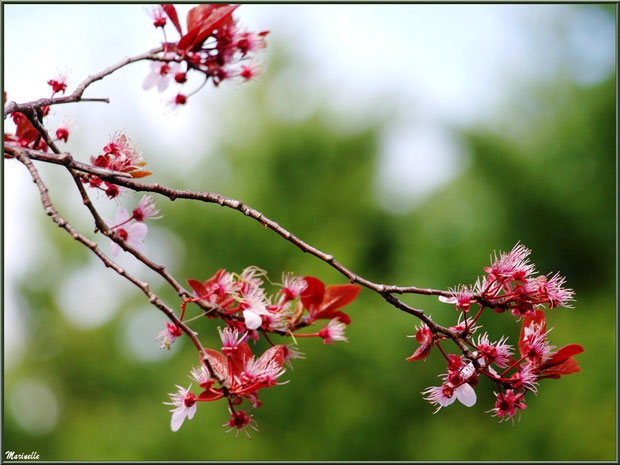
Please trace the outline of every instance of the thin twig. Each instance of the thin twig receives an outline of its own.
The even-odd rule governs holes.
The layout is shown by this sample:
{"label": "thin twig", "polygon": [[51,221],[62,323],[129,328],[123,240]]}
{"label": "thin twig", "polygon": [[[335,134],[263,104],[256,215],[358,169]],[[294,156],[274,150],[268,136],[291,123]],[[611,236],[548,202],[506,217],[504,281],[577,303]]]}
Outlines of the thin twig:
{"label": "thin twig", "polygon": [[[460,336],[449,329],[434,322],[422,310],[411,307],[396,297],[391,293],[414,293],[418,294],[452,296],[449,291],[419,288],[414,286],[405,287],[391,286],[375,283],[359,276],[335,260],[333,256],[325,253],[311,246],[259,212],[240,201],[214,193],[172,189],[155,183],[151,184],[145,184],[137,182],[132,179],[105,174],[100,179],[137,191],[157,193],[165,196],[172,200],[180,198],[202,201],[208,203],[215,203],[241,212],[257,221],[275,232],[307,253],[314,255],[334,268],[348,278],[350,282],[360,284],[378,293],[389,303],[398,309],[414,316],[426,323],[432,331],[454,341],[464,355],[476,365],[477,363],[474,356]],[[56,163],[85,173],[94,174],[85,166],[77,166],[72,158],[59,156],[54,161],[54,156],[49,154],[41,155],[40,151],[28,150],[28,154],[38,160]],[[301,321],[294,329],[307,326],[307,322]],[[286,335],[287,331],[270,330],[270,332]],[[230,315],[226,318],[240,319],[234,315]],[[218,312],[218,317],[224,317],[223,312]],[[198,301],[197,304],[203,306],[204,301]],[[13,154],[20,150],[14,147]]]}
{"label": "thin twig", "polygon": [[19,112],[24,113],[27,111],[32,111],[47,106],[85,101],[110,103],[108,98],[83,98],[82,95],[89,86],[95,82],[100,80],[121,68],[129,64],[144,60],[153,59],[157,59],[156,54],[164,49],[160,46],[142,54],[124,59],[118,63],[105,69],[100,72],[90,76],[77,86],[73,93],[62,97],[44,98],[33,101],[19,104],[13,101],[7,103],[4,108],[4,118],[14,112]]}
{"label": "thin twig", "polygon": [[151,291],[148,283],[142,282],[108,257],[99,249],[96,243],[90,240],[81,234],[74,228],[60,215],[53,205],[49,197],[47,187],[43,182],[38,172],[28,157],[22,153],[17,153],[16,157],[29,171],[34,183],[37,185],[45,212],[60,227],[66,231],[77,241],[89,248],[104,264],[108,268],[110,268],[140,289],[148,298],[150,302],[159,309],[177,326],[190,338],[200,353],[204,353],[204,349],[198,338],[197,333],[192,330],[176,317],[173,310],[165,304],[159,296]]}

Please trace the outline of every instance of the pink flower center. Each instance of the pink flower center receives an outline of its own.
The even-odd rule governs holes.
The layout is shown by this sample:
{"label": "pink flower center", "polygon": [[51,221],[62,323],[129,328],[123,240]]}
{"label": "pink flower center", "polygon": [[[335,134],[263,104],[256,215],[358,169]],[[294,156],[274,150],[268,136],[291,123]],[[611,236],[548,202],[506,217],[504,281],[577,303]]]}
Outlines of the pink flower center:
{"label": "pink flower center", "polygon": [[116,230],[116,234],[118,235],[121,240],[126,241],[128,238],[128,234],[126,230],[122,228],[120,228]]}

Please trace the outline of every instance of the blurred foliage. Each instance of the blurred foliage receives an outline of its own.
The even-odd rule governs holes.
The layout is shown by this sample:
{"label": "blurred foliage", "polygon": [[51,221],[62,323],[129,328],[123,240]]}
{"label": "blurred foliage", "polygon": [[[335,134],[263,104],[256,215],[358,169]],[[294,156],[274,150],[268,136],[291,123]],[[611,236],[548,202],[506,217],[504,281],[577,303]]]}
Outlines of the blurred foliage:
{"label": "blurred foliage", "polygon": [[[241,199],[363,276],[382,282],[444,288],[475,281],[493,250],[508,250],[519,240],[533,249],[533,259],[542,273],[560,270],[577,293],[576,308],[548,311],[553,344],[581,343],[587,351],[578,358],[584,372],[559,380],[542,381],[539,396],[531,396],[520,424],[500,423],[484,412],[493,407],[492,387],[483,380],[477,389],[479,402],[469,409],[457,404],[436,414],[418,393],[436,382],[445,365],[435,353],[426,362],[413,364],[404,361],[416,347],[409,338],[417,321],[385,304],[377,295],[365,290],[350,309],[354,321],[348,333],[351,343],[326,346],[315,340],[301,341],[305,355],[286,376],[291,382],[263,393],[264,406],[254,413],[261,430],[250,439],[223,434],[221,426],[228,418],[224,403],[200,405],[196,417],[176,433],[170,433],[168,407],[161,405],[175,384],[189,384],[186,376],[197,357],[191,344],[177,343],[170,357],[148,362],[135,360],[123,339],[131,313],[146,306],[140,292],[131,290],[121,312],[108,323],[94,330],[78,330],[61,315],[54,296],[64,279],[91,263],[88,253],[47,221],[44,228],[55,252],[43,257],[20,288],[30,311],[28,315],[29,346],[22,361],[5,374],[5,450],[36,451],[47,460],[614,460],[616,431],[615,378],[615,101],[614,78],[594,87],[563,86],[535,90],[509,110],[510,122],[525,121],[516,132],[477,128],[460,134],[470,163],[459,176],[415,211],[397,215],[381,210],[374,198],[378,127],[345,134],[332,130],[321,112],[297,123],[279,121],[264,111],[255,121],[254,137],[220,145],[221,160],[207,153],[194,172],[210,175],[208,189]],[[329,283],[345,282],[334,270],[237,212],[214,205],[160,201],[164,218],[156,227],[182,242],[174,270],[180,279],[205,279],[221,267],[236,272],[251,264],[263,267],[276,282],[282,270],[317,276]],[[47,383],[58,398],[61,410],[57,426],[45,435],[35,435],[20,427],[10,406],[14,388],[25,378]],[[482,320],[492,337],[507,333],[514,342],[519,327],[510,315],[486,314]],[[405,300],[430,312],[442,324],[456,319],[453,309],[431,298],[406,295]],[[195,321],[206,345],[217,346],[216,321]],[[250,93],[253,106],[260,109],[266,97],[260,84]],[[157,181],[182,186],[184,181],[170,173],[157,175]],[[162,284],[157,290],[173,304],[176,298]]]}

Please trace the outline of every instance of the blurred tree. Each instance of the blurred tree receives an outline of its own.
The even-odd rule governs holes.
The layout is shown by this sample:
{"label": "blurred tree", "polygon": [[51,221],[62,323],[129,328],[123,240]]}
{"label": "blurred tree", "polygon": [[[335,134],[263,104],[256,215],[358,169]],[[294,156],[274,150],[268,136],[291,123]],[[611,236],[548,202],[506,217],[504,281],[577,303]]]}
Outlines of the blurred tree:
{"label": "blurred tree", "polygon": [[[541,89],[531,95],[537,106],[511,109],[511,120],[528,121],[517,138],[487,129],[473,129],[462,134],[470,159],[469,169],[411,214],[391,215],[379,208],[372,189],[377,158],[377,127],[346,135],[330,129],[321,111],[298,123],[283,123],[264,110],[254,119],[255,131],[245,141],[220,145],[224,160],[205,155],[195,172],[208,172],[223,163],[229,163],[229,176],[216,177],[208,188],[243,200],[315,246],[332,254],[361,275],[385,282],[440,287],[475,281],[492,250],[510,248],[519,240],[533,249],[533,257],[542,273],[561,270],[577,293],[577,309],[549,311],[551,322],[563,328],[551,337],[557,345],[577,341],[587,348],[580,362],[584,371],[565,380],[547,382],[519,425],[500,424],[482,412],[492,408],[491,387],[481,383],[478,404],[470,409],[456,405],[434,416],[418,392],[435,383],[444,363],[437,357],[416,365],[403,361],[414,349],[408,338],[417,322],[386,305],[378,296],[364,291],[351,309],[350,343],[326,347],[314,340],[301,344],[308,360],[297,361],[289,383],[265,394],[265,405],[255,413],[262,430],[252,441],[227,437],[218,425],[228,419],[223,405],[200,405],[196,418],[172,435],[164,394],[183,381],[195,359],[194,349],[180,343],[169,358],[140,359],[126,341],[135,314],[148,306],[137,292],[130,293],[119,315],[97,330],[79,330],[68,323],[59,310],[55,294],[63,278],[85,266],[87,253],[47,222],[44,227],[58,253],[43,257],[20,288],[30,310],[28,325],[30,346],[22,363],[6,373],[5,449],[38,452],[44,460],[611,460],[615,454],[614,215],[615,92],[612,78],[596,87]],[[344,282],[337,272],[236,212],[194,202],[160,202],[164,217],[158,228],[182,242],[178,278],[205,279],[221,267],[237,272],[250,264],[265,268],[276,281],[281,270],[319,276],[328,282]],[[14,393],[24,379],[36,379],[52,387],[62,409],[55,429],[38,436],[21,426],[18,407],[12,408]],[[411,296],[408,300],[430,311],[438,322],[449,322],[456,318],[452,308],[427,297]],[[486,316],[489,331],[506,331],[514,341],[517,326],[510,315]],[[215,321],[197,321],[196,326],[208,343],[216,345]],[[245,105],[262,108],[266,98],[261,84]],[[172,174],[157,173],[157,182],[184,185]],[[55,354],[44,356],[48,346],[59,346]],[[56,257],[69,257],[60,268]],[[174,303],[174,296],[165,290],[161,293]]]}

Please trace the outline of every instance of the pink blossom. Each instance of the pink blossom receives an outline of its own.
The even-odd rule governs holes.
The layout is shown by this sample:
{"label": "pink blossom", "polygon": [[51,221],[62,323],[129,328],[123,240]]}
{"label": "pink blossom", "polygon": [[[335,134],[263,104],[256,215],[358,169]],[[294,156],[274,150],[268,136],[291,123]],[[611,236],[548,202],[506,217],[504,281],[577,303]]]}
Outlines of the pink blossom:
{"label": "pink blossom", "polygon": [[317,334],[324,339],[324,344],[331,344],[335,341],[349,342],[345,335],[346,325],[338,319],[334,318],[325,326]]}
{"label": "pink blossom", "polygon": [[494,416],[501,418],[500,422],[509,418],[513,418],[518,411],[528,408],[523,400],[523,393],[521,394],[515,395],[514,390],[508,389],[505,394],[499,393],[495,393],[496,399],[495,407],[488,412],[493,412]]}
{"label": "pink blossom", "polygon": [[173,324],[166,322],[166,328],[159,333],[156,338],[160,343],[159,348],[165,348],[169,350],[172,343],[179,337],[183,334],[181,329],[177,326]]}
{"label": "pink blossom", "polygon": [[163,92],[168,88],[171,78],[181,71],[180,66],[176,63],[172,62],[172,63],[157,61],[150,61],[151,70],[149,74],[148,74],[143,82],[142,90],[148,90],[156,86],[159,93]]}
{"label": "pink blossom", "polygon": [[244,410],[239,410],[231,412],[231,417],[223,426],[227,426],[230,428],[225,432],[227,433],[235,429],[236,429],[235,437],[239,436],[238,435],[239,431],[243,430],[246,435],[250,437],[247,427],[249,427],[257,431],[256,423],[253,419],[251,414],[247,414]]}
{"label": "pink blossom", "polygon": [[146,219],[160,219],[162,216],[155,216],[160,212],[153,197],[149,195],[144,195],[140,201],[138,205],[133,211],[132,218],[137,221],[142,222]]}
{"label": "pink blossom", "polygon": [[260,75],[262,71],[261,67],[257,64],[253,63],[249,63],[242,66],[239,72],[239,76],[243,78],[246,82]]}
{"label": "pink blossom", "polygon": [[202,389],[206,389],[210,388],[213,384],[209,370],[206,366],[201,365],[192,369],[191,374],[192,378],[197,382]]}
{"label": "pink blossom", "polygon": [[179,430],[186,418],[191,420],[194,416],[197,410],[196,401],[196,396],[190,391],[191,385],[186,389],[177,385],[178,391],[175,393],[168,394],[171,398],[172,402],[166,402],[163,404],[174,406],[175,408],[171,410],[172,414],[170,427],[172,431],[175,432]]}
{"label": "pink blossom", "polygon": [[261,315],[265,315],[268,314],[267,308],[268,302],[266,298],[264,289],[259,287],[250,287],[242,291],[242,300],[239,307],[243,309],[243,314],[245,321],[246,327],[251,330],[257,329],[261,326],[263,321]]}
{"label": "pink blossom", "polygon": [[538,381],[537,369],[533,363],[529,362],[518,372],[514,373],[511,377],[511,386],[516,389],[524,388],[537,394],[537,379]]}
{"label": "pink blossom", "polygon": [[451,289],[450,291],[451,297],[439,296],[439,301],[446,303],[456,304],[457,310],[463,310],[464,312],[468,312],[470,308],[471,303],[475,303],[474,296],[475,290],[473,287],[471,288],[465,285],[461,285],[456,289]]}
{"label": "pink blossom", "polygon": [[506,343],[508,337],[502,337],[498,342],[490,342],[487,332],[478,337],[477,348],[483,355],[487,364],[494,363],[501,367],[506,367],[510,361],[510,357],[513,353],[512,348],[513,347]]}
{"label": "pink blossom", "polygon": [[534,265],[529,263],[528,258],[532,251],[521,244],[516,244],[513,248],[510,253],[501,253],[499,258],[496,256],[494,261],[490,267],[485,267],[484,271],[489,274],[488,279],[490,281],[511,279],[514,280],[523,281],[534,272]]}
{"label": "pink blossom", "polygon": [[246,31],[242,31],[235,34],[235,38],[234,41],[235,45],[243,55],[250,53],[255,53],[266,47],[265,36],[267,35],[267,31],[259,33],[255,33]]}
{"label": "pink blossom", "polygon": [[68,73],[64,72],[59,73],[53,78],[47,81],[47,84],[51,86],[53,90],[53,94],[60,92],[65,93],[67,87],[68,81]]}
{"label": "pink blossom", "polygon": [[70,134],[74,131],[75,127],[75,120],[68,120],[63,117],[63,118],[56,131],[56,138],[65,142],[67,142]]}
{"label": "pink blossom", "polygon": [[103,148],[104,154],[97,157],[91,157],[91,163],[96,166],[110,169],[116,171],[129,172],[141,169],[146,163],[142,155],[133,144],[125,133],[118,131],[112,137],[110,143]]}
{"label": "pink blossom", "polygon": [[187,100],[187,96],[181,93],[178,93],[174,98],[172,102],[175,106],[184,105],[186,104]]}
{"label": "pink blossom", "polygon": [[282,278],[282,285],[283,289],[280,291],[284,296],[285,300],[293,300],[299,297],[302,292],[306,289],[307,285],[306,281],[300,276],[296,276],[292,273],[283,273]]}
{"label": "pink blossom", "polygon": [[433,345],[433,333],[427,325],[423,323],[420,326],[416,327],[416,334],[408,336],[406,337],[415,337],[417,341],[420,345],[414,352],[410,357],[406,358],[407,361],[414,361],[424,359],[429,355]]}
{"label": "pink blossom", "polygon": [[250,266],[243,270],[240,276],[240,280],[244,283],[246,283],[252,287],[258,287],[262,286],[263,280],[259,277],[264,276],[268,273],[267,272],[255,266]]}
{"label": "pink blossom", "polygon": [[[144,253],[144,249],[142,241],[148,232],[148,227],[143,222],[129,222],[131,218],[125,208],[119,207],[116,216],[114,226],[111,226],[112,231],[128,246],[134,249],[140,253]],[[116,242],[111,241],[110,248],[113,256],[117,256],[122,249]]]}
{"label": "pink blossom", "polygon": [[454,387],[451,383],[447,382],[440,386],[432,386],[423,391],[424,398],[433,405],[437,405],[437,408],[434,413],[437,413],[442,407],[446,407],[450,405],[457,399],[465,406],[470,407],[476,403],[476,394],[473,388],[468,383],[464,383],[457,387]]}
{"label": "pink blossom", "polygon": [[285,369],[272,360],[266,360],[262,358],[256,359],[253,357],[246,361],[243,372],[241,374],[241,382],[245,384],[262,383],[269,387],[277,384],[276,379],[285,373]]}
{"label": "pink blossom", "polygon": [[222,331],[218,326],[218,330],[222,343],[222,352],[228,355],[233,353],[237,351],[238,346],[242,343],[247,339],[247,332],[242,334],[236,329],[227,327]]}
{"label": "pink blossom", "polygon": [[156,28],[159,27],[163,28],[166,24],[167,20],[164,10],[161,6],[157,5],[158,6],[153,6],[145,10],[153,20],[153,24]]}
{"label": "pink blossom", "polygon": [[458,322],[457,320],[457,325],[449,327],[450,330],[460,334],[467,330],[469,334],[475,333],[481,326],[475,326],[474,318],[467,318],[465,323],[463,320],[463,314],[459,312]]}
{"label": "pink blossom", "polygon": [[522,292],[528,295],[529,299],[535,304],[539,304],[548,303],[549,308],[554,308],[560,306],[569,307],[568,302],[573,300],[574,290],[562,287],[566,279],[557,273],[549,279],[545,276],[540,276],[534,279],[528,280],[524,286]]}
{"label": "pink blossom", "polygon": [[544,333],[543,327],[544,326],[533,323],[526,327],[525,326],[523,333],[524,337],[522,343],[522,352],[527,358],[538,366],[540,365],[549,359],[555,346],[548,344],[547,339],[547,335],[550,330]]}

